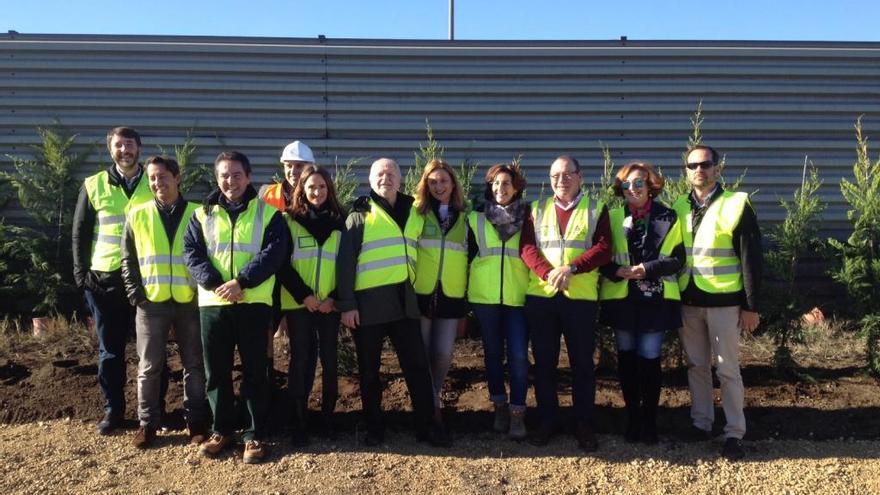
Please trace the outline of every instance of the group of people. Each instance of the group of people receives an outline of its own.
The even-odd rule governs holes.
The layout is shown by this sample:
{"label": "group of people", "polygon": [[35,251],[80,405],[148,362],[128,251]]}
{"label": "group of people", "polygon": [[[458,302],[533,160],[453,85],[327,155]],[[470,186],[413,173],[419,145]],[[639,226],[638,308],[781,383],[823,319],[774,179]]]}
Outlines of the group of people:
{"label": "group of people", "polygon": [[[199,205],[180,196],[180,168],[173,158],[157,155],[140,162],[141,138],[132,128],[118,127],[107,132],[107,146],[114,164],[84,181],[76,209],[73,231],[74,274],[95,320],[99,344],[98,378],[106,405],[97,431],[106,435],[120,427],[124,415],[125,343],[134,325],[138,358],[138,430],[131,442],[140,449],[154,444],[167,380],[165,347],[173,327],[183,364],[184,410],[189,436],[205,455],[214,456],[233,444],[240,422],[236,413],[232,374],[236,348],[241,362],[240,398],[247,416],[241,435],[247,464],[264,460],[273,334],[280,321],[285,320],[291,349],[288,376],[291,442],[301,446],[308,441],[307,409],[319,356],[322,365],[321,430],[332,433],[337,394],[337,336],[340,322],[353,331],[367,446],[384,442],[380,364],[385,336],[391,340],[411,396],[417,437],[439,447],[452,443],[441,413],[441,393],[450,367],[459,320],[472,310],[480,323],[494,431],[545,446],[558,431],[558,367],[561,337],[565,339],[571,369],[575,437],[580,448],[590,453],[599,447],[594,432],[594,355],[597,320],[614,329],[622,393],[626,407],[626,442],[657,443],[656,415],[661,391],[661,348],[665,333],[678,330],[688,363],[693,439],[711,439],[715,417],[711,367],[716,363],[726,421],[722,456],[741,459],[745,423],[738,353],[738,334],[758,327],[757,294],[762,260],[758,225],[747,194],[727,191],[719,184],[719,153],[705,145],[687,151],[686,174],[692,190],[668,206],[657,200],[665,181],[649,163],[631,162],[616,172],[613,187],[626,206],[612,209],[582,192],[581,166],[573,156],[561,155],[549,167],[553,197],[529,203],[524,197],[526,180],[517,164],[499,163],[486,172],[482,200],[469,207],[453,169],[441,159],[426,164],[414,198],[400,191],[401,173],[396,161],[380,157],[369,171],[370,192],[346,208],[337,198],[332,176],[317,164],[310,147],[297,140],[283,150],[284,181],[257,189],[252,185],[248,156],[234,150],[220,153],[213,164],[217,187]],[[527,431],[525,420],[531,342],[538,422]]]}

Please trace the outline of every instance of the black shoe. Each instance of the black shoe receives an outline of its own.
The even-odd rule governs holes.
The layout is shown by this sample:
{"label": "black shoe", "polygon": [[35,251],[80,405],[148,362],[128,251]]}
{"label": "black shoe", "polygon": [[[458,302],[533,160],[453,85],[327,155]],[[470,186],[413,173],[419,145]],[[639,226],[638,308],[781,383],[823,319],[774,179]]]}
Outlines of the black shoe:
{"label": "black shoe", "polygon": [[745,454],[739,439],[730,437],[725,440],[721,453],[722,456],[730,461],[737,461],[744,458]]}
{"label": "black shoe", "polygon": [[640,421],[636,418],[628,418],[624,436],[626,443],[636,443],[640,440],[642,435]]}
{"label": "black shoe", "polygon": [[337,436],[337,426],[333,418],[332,413],[322,413],[321,418],[317,425],[317,431],[318,435],[327,440],[336,440]]}
{"label": "black shoe", "polygon": [[113,434],[116,429],[121,428],[122,424],[122,419],[109,413],[105,413],[105,414],[101,421],[98,422],[97,427],[97,432],[101,435],[109,435]]}
{"label": "black shoe", "polygon": [[546,446],[555,434],[555,429],[552,425],[546,424],[541,424],[538,428],[532,431],[528,438],[529,443],[535,446]]}
{"label": "black shoe", "polygon": [[592,428],[589,424],[583,422],[579,422],[576,428],[575,436],[579,447],[585,452],[595,452],[598,448],[598,443]]}
{"label": "black shoe", "polygon": [[307,432],[304,428],[294,427],[291,431],[290,435],[290,439],[292,446],[297,447],[303,447],[307,446],[309,442],[309,438]]}
{"label": "black shoe", "polygon": [[363,440],[364,445],[371,447],[380,446],[384,441],[384,431],[379,429],[368,429],[368,430]]}
{"label": "black shoe", "polygon": [[450,434],[442,422],[434,421],[431,425],[422,435],[418,435],[420,441],[426,441],[435,447],[450,447],[452,444],[452,439]]}
{"label": "black shoe", "polygon": [[712,440],[713,436],[711,431],[698,428],[692,424],[684,431],[679,434],[679,439],[684,442],[689,443],[708,441]]}

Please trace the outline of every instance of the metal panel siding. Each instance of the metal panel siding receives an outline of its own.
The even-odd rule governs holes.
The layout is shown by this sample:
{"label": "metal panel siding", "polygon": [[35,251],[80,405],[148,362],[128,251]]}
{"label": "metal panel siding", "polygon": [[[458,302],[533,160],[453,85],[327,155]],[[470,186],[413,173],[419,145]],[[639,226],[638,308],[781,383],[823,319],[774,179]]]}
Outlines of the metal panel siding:
{"label": "metal panel siding", "polygon": [[[647,159],[677,177],[682,149],[690,132],[690,116],[701,99],[705,109],[704,138],[726,155],[730,179],[747,169],[744,189],[759,189],[753,200],[762,221],[778,221],[782,215],[777,199],[789,196],[799,182],[805,154],[821,169],[825,184],[821,194],[829,202],[827,232],[840,234],[846,231],[845,206],[836,186],[840,177],[849,175],[855,155],[852,123],[862,113],[868,135],[880,134],[880,43],[678,42],[580,42],[333,40],[248,38],[55,35],[12,35],[0,41],[0,154],[27,154],[37,138],[34,128],[57,117],[86,142],[102,142],[105,130],[116,125],[131,125],[143,133],[146,154],[181,143],[188,129],[194,129],[202,161],[209,162],[222,147],[239,148],[253,160],[256,183],[267,181],[276,171],[280,149],[293,138],[307,141],[323,165],[362,157],[358,174],[364,181],[370,158],[390,155],[409,167],[418,144],[425,141],[425,122],[428,118],[451,163],[468,158],[485,166],[521,155],[534,198],[545,179],[547,166],[560,152],[575,154],[586,167],[585,182],[597,181],[601,163],[600,142],[610,147],[618,165],[633,159]],[[99,145],[93,165],[77,174],[84,176],[109,158]]]}

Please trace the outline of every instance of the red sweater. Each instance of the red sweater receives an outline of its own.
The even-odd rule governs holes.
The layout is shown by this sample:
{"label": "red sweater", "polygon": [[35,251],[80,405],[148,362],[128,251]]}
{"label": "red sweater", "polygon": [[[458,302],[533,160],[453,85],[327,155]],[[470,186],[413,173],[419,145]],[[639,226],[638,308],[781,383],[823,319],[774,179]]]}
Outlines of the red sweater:
{"label": "red sweater", "polygon": [[[577,269],[577,274],[586,273],[610,262],[612,257],[610,222],[607,208],[602,208],[594,234],[592,247],[576,258],[573,262]],[[540,279],[545,280],[548,274],[554,267],[542,254],[536,244],[534,224],[531,214],[523,223],[520,246],[520,256],[525,263]],[[556,206],[556,214],[560,232],[564,235],[570,217],[575,208],[566,211]]]}

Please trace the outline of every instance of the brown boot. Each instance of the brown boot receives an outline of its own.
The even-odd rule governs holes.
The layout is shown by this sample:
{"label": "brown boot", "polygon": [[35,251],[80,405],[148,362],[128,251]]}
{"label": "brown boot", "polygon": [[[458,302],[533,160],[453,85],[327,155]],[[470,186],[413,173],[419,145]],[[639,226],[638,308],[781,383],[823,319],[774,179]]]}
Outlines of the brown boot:
{"label": "brown boot", "polygon": [[233,443],[233,438],[230,434],[226,436],[214,433],[208,440],[201,444],[200,451],[204,456],[213,457],[217,455]]}
{"label": "brown boot", "polygon": [[141,425],[138,429],[132,441],[132,445],[136,448],[143,449],[150,447],[154,442],[156,435],[156,429],[148,426]]}
{"label": "brown boot", "polygon": [[206,441],[209,435],[208,429],[206,427],[203,423],[187,423],[187,434],[190,440],[190,444],[195,445],[201,444]]}

